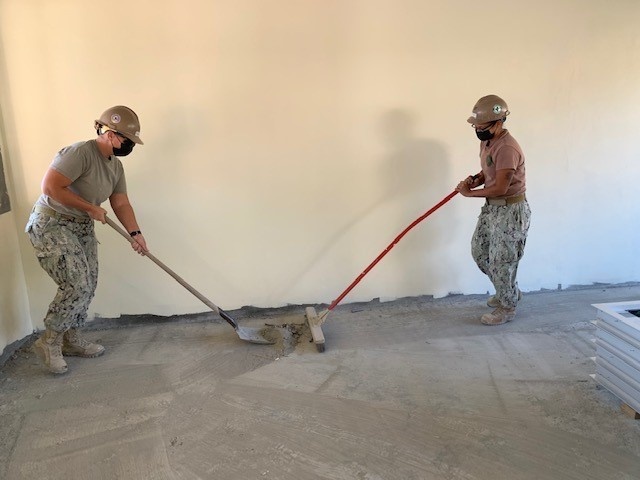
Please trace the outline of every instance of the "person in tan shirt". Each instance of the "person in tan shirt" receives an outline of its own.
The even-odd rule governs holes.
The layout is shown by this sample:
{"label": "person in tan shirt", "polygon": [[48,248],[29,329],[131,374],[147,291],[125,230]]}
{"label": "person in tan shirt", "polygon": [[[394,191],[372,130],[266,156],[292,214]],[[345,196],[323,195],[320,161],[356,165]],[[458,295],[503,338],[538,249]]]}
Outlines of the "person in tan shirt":
{"label": "person in tan shirt", "polygon": [[456,190],[464,196],[485,198],[472,239],[472,255],[480,270],[488,276],[495,288],[496,294],[487,301],[488,306],[495,308],[493,312],[482,315],[481,322],[487,325],[499,325],[513,320],[521,294],[516,279],[519,262],[523,255],[531,216],[530,208],[526,198],[526,181],[525,158],[521,147],[504,126],[509,111],[506,102],[496,95],[488,95],[479,99],[467,121],[472,125],[480,142],[480,154],[481,170],[476,176],[470,176],[458,184]]}

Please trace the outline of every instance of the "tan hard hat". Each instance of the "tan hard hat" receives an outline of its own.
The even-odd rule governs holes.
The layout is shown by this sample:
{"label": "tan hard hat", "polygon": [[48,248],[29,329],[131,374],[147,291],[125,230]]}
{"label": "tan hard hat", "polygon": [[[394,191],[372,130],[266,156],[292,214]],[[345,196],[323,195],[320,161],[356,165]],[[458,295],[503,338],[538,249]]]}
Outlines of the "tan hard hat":
{"label": "tan hard hat", "polygon": [[121,134],[132,141],[137,144],[144,144],[140,137],[140,125],[138,117],[134,111],[125,106],[114,106],[103,112],[99,119],[94,121],[97,129],[100,126],[104,126]]}
{"label": "tan hard hat", "polygon": [[478,100],[472,110],[472,116],[467,119],[467,122],[475,125],[479,125],[500,120],[505,120],[506,116],[510,114],[506,102],[501,98],[495,95],[487,95]]}

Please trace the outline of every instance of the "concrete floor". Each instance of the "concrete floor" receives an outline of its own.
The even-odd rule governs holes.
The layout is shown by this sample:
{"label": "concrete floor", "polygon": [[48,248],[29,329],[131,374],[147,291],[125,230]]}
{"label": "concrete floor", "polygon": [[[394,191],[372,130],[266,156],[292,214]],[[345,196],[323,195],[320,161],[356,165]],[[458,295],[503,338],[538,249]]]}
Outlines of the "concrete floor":
{"label": "concrete floor", "polygon": [[[243,343],[226,323],[218,323],[210,314],[154,324],[149,318],[131,319],[125,327],[88,331],[87,336],[107,346],[106,355],[96,359],[69,358],[70,373],[56,378],[45,372],[27,344],[0,371],[0,479],[292,479],[410,480],[415,479],[640,479],[640,422],[620,413],[620,401],[591,380],[595,310],[590,304],[640,299],[640,286],[634,285],[526,293],[514,323],[489,328],[478,324],[478,317],[489,310],[483,296],[455,296],[441,299],[415,298],[393,302],[344,305],[332,312],[324,326],[326,352],[318,354],[305,331],[296,346],[290,328],[281,328],[289,340],[274,347]],[[262,311],[259,318],[240,318],[243,325],[304,323],[304,308]]]}

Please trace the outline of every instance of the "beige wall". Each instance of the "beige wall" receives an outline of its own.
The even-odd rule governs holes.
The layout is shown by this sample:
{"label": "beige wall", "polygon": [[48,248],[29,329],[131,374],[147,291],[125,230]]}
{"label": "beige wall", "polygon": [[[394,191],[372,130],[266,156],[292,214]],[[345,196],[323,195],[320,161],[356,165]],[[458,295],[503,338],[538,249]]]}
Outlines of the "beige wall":
{"label": "beige wall", "polygon": [[[31,333],[32,325],[29,310],[27,287],[19,246],[18,232],[16,230],[16,223],[14,211],[8,211],[0,215],[0,238],[2,239],[0,251],[0,355],[5,346]],[[6,179],[10,178],[10,172],[5,159],[3,171]],[[2,122],[0,117],[0,153],[4,151],[2,143]],[[10,179],[6,184],[8,191],[12,194]]]}
{"label": "beige wall", "polygon": [[[494,92],[506,98],[513,112],[507,125],[526,151],[533,226],[520,273],[521,288],[528,290],[574,284],[639,280],[637,254],[640,233],[628,219],[637,218],[636,181],[639,176],[637,130],[640,120],[639,2],[582,0],[525,2],[498,0],[488,3],[436,0],[192,0],[188,1],[114,0],[107,4],[74,0],[0,0],[0,46],[3,58],[2,104],[13,176],[16,231],[20,230],[39,191],[40,179],[55,152],[66,144],[93,136],[92,121],[109,105],[125,103],[139,112],[145,144],[124,160],[130,195],[152,251],[215,302],[227,308],[330,302],[407,224],[452,191],[458,180],[478,170],[477,141],[465,120],[478,96]],[[356,288],[346,301],[454,292],[475,293],[488,291],[491,285],[470,260],[469,241],[481,202],[457,197],[411,234]],[[99,225],[101,277],[92,312],[110,316],[140,313],[175,314],[207,309],[147,259],[135,257],[119,235]],[[37,265],[24,236],[19,236],[34,323],[37,328],[54,289]]]}
{"label": "beige wall", "polygon": [[2,240],[2,247],[0,251],[0,354],[5,346],[31,333],[32,326],[29,309],[26,283],[15,228],[15,221],[12,214],[8,213],[0,216],[0,236]]}

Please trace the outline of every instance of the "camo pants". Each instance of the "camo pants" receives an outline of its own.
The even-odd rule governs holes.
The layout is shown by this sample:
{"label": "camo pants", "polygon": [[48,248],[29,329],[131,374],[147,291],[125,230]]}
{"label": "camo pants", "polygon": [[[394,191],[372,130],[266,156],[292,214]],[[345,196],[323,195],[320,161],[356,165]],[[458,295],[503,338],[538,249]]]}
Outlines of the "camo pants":
{"label": "camo pants", "polygon": [[472,240],[472,256],[481,271],[487,275],[495,287],[496,297],[504,307],[513,308],[517,305],[518,297],[518,288],[516,277],[519,262],[523,255],[531,216],[530,208],[526,200],[515,204],[502,206],[497,206],[485,204],[482,208]]}
{"label": "camo pants", "polygon": [[32,212],[25,229],[33,246],[40,265],[58,285],[58,290],[47,311],[44,321],[46,327],[60,333],[69,329],[83,326],[87,318],[87,312],[97,286],[98,269],[97,242],[94,232],[94,224],[92,220],[76,221],[42,213]]}

